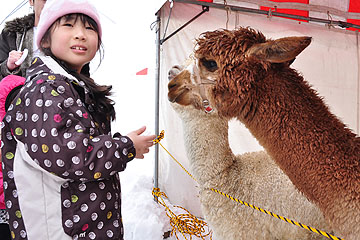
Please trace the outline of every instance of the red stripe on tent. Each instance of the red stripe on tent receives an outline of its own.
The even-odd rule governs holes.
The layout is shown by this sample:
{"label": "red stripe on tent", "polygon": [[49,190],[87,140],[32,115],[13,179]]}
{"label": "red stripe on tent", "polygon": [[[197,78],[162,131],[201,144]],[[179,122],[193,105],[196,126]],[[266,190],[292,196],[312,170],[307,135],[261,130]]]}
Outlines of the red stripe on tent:
{"label": "red stripe on tent", "polygon": [[[349,3],[349,12],[356,12],[354,13],[360,12],[360,1],[358,0],[350,0]],[[360,25],[360,20],[358,19],[347,19],[347,22],[352,23],[358,25]],[[347,30],[355,31],[360,29],[352,28],[347,28]]]}
{"label": "red stripe on tent", "polygon": [[[358,25],[360,25],[360,20],[358,19],[348,19],[347,21],[348,23],[352,23]],[[360,30],[359,29],[353,28],[347,28],[347,30],[356,31]]]}
{"label": "red stripe on tent", "polygon": [[214,1],[212,0],[198,0],[196,1],[208,2],[212,3]]}
{"label": "red stripe on tent", "polygon": [[307,4],[309,4],[309,0],[289,0],[291,1],[287,0],[269,0],[267,1],[276,2],[291,2],[289,3],[293,2]]}
{"label": "red stripe on tent", "polygon": [[[271,8],[272,11],[276,11],[276,12],[289,14],[301,16],[307,17],[309,16],[309,12],[304,10],[291,9]],[[291,1],[287,0],[270,0],[268,1],[277,2],[295,2],[300,3],[309,4],[309,0],[295,0]],[[262,10],[269,11],[270,8],[268,7],[261,6],[260,9]],[[295,19],[296,20],[306,22],[308,21]],[[295,18],[287,18],[289,19],[293,19]]]}
{"label": "red stripe on tent", "polygon": [[146,68],[136,73],[136,75],[147,75],[148,73],[148,68]]}
{"label": "red stripe on tent", "polygon": [[350,0],[349,3],[349,12],[360,12],[360,1],[358,0]]}

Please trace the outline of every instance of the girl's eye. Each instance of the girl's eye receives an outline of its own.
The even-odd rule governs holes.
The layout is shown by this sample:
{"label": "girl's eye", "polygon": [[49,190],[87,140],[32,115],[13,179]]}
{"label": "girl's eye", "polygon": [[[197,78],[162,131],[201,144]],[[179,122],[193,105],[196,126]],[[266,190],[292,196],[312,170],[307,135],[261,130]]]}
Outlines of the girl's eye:
{"label": "girl's eye", "polygon": [[68,23],[64,23],[63,26],[72,27],[72,24]]}
{"label": "girl's eye", "polygon": [[89,30],[94,30],[94,28],[90,26],[85,28]]}

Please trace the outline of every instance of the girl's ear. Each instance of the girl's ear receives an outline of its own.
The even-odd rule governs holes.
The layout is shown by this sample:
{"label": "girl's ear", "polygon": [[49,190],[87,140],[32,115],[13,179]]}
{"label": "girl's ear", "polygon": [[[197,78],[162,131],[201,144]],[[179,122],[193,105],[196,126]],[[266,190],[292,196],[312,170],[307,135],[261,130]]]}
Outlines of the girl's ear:
{"label": "girl's ear", "polygon": [[34,0],[29,0],[29,2],[30,6],[34,6]]}
{"label": "girl's ear", "polygon": [[53,23],[53,25],[48,28],[42,36],[39,44],[40,45],[39,48],[50,49],[51,45],[51,38],[52,32],[54,27],[56,23],[57,22]]}
{"label": "girl's ear", "polygon": [[41,47],[47,49],[45,48],[50,48],[51,46],[50,41],[48,40],[43,39],[40,43]]}

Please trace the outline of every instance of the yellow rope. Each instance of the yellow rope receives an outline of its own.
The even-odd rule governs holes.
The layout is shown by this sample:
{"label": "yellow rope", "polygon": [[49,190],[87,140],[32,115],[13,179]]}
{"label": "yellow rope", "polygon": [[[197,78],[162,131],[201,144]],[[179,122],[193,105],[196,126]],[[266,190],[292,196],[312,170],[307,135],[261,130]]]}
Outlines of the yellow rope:
{"label": "yellow rope", "polygon": [[322,235],[330,239],[337,240],[345,240],[340,238],[339,238],[321,230],[302,224],[298,222],[294,221],[282,216],[276,214],[271,212],[255,206],[251,204],[244,202],[227,194],[213,188],[210,189],[210,190],[217,193],[222,195],[228,198],[241,204],[246,206],[264,213],[284,221],[308,230],[315,233]]}
{"label": "yellow rope", "polygon": [[176,161],[181,168],[195,181],[197,182],[197,181],[185,168],[180,162],[175,159],[176,158],[172,156],[172,155],[160,142],[164,137],[164,130],[162,130],[159,136],[154,140],[153,140],[155,145],[157,142],[171,157],[174,161]]}
{"label": "yellow rope", "polygon": [[204,240],[208,237],[212,240],[212,232],[207,225],[205,221],[199,219],[193,215],[186,209],[180,206],[174,206],[174,208],[179,208],[186,212],[185,214],[181,214],[177,215],[167,206],[163,198],[168,198],[164,192],[160,192],[160,188],[153,188],[152,195],[158,199],[158,203],[165,207],[166,213],[170,220],[170,224],[172,228],[171,232],[171,236],[175,235],[176,239],[180,240],[177,235],[177,230],[181,233],[186,240],[187,238],[184,234],[188,234],[190,240],[191,240],[193,235]]}
{"label": "yellow rope", "polygon": [[[344,240],[344,239],[334,236],[326,232],[300,223],[289,219],[271,212],[255,206],[246,202],[244,202],[218,190],[213,188],[210,188],[211,191],[215,192],[224,196],[236,202],[246,206],[264,213],[284,221],[300,227],[321,235],[333,240]],[[162,130],[159,136],[154,140],[154,144],[159,143],[162,148],[177,162],[186,173],[197,182],[197,180],[178,162],[160,142],[164,137],[164,130]]]}

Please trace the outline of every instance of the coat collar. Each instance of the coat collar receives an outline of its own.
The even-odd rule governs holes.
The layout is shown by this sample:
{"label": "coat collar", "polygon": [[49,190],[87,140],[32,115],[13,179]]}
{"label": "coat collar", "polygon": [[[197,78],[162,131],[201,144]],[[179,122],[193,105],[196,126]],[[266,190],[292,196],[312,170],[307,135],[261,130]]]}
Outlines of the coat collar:
{"label": "coat collar", "polygon": [[73,84],[78,86],[82,88],[84,92],[83,99],[86,104],[90,105],[94,108],[95,108],[94,103],[94,97],[92,93],[83,81],[79,81],[77,78],[70,74],[57,62],[51,57],[49,56],[40,56],[33,59],[32,65],[28,68],[26,76],[27,76],[26,82],[25,84],[29,82],[36,77],[41,74],[47,75],[56,74],[63,76],[70,82]]}
{"label": "coat collar", "polygon": [[56,74],[59,74],[65,77],[71,82],[84,88],[85,94],[86,96],[89,92],[89,89],[88,89],[83,81],[80,81],[75,77],[69,73],[57,62],[51,57],[49,56],[41,56],[34,58],[32,64],[27,71],[27,82],[29,81],[38,75],[44,73],[44,72]]}
{"label": "coat collar", "polygon": [[24,31],[34,27],[35,17],[35,15],[33,14],[29,14],[29,15],[6,22],[4,29],[4,31],[13,32],[20,32],[20,33],[24,32]]}

